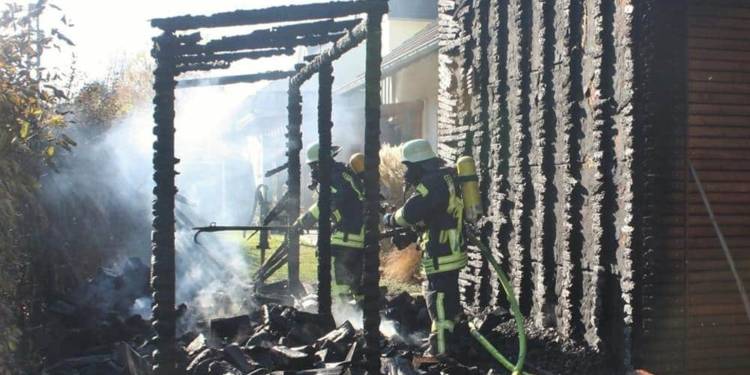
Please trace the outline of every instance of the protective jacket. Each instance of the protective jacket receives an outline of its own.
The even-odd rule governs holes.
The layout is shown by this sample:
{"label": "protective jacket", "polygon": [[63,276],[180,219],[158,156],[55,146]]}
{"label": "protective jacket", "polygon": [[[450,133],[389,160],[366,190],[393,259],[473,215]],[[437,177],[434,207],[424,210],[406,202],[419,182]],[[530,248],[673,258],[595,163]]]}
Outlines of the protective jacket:
{"label": "protective jacket", "polygon": [[[334,162],[332,166],[331,187],[331,199],[332,203],[331,218],[334,226],[330,245],[358,249],[364,248],[364,226],[362,215],[364,194],[361,183],[343,163]],[[312,228],[318,223],[319,211],[318,204],[314,203],[300,219],[300,223],[303,228]]]}
{"label": "protective jacket", "polygon": [[393,215],[398,226],[413,226],[425,228],[420,241],[420,246],[423,251],[422,265],[427,275],[444,272],[459,270],[465,266],[468,258],[462,247],[463,203],[457,192],[452,169],[444,168],[430,172],[422,178],[415,192],[399,210]]}

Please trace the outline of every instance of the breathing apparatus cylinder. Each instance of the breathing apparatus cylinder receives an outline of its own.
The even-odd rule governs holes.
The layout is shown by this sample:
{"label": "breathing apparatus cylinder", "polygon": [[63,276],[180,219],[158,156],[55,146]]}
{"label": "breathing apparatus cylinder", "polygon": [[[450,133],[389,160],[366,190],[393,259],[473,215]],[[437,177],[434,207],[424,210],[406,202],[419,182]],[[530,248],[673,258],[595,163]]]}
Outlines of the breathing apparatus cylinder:
{"label": "breathing apparatus cylinder", "polygon": [[457,173],[460,182],[464,208],[464,220],[473,223],[482,215],[481,199],[478,187],[478,179],[474,159],[469,156],[461,156],[456,163]]}

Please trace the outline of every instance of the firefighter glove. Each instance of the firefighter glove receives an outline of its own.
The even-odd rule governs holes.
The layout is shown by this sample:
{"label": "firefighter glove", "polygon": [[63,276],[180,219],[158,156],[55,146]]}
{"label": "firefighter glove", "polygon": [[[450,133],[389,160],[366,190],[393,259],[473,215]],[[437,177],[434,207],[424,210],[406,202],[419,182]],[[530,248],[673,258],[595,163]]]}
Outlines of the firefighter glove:
{"label": "firefighter glove", "polygon": [[391,227],[392,228],[397,226],[395,218],[393,214],[391,213],[386,213],[385,215],[384,213],[382,220],[382,224],[387,227]]}
{"label": "firefighter glove", "polygon": [[409,230],[403,233],[400,233],[394,236],[392,240],[394,245],[396,246],[398,250],[402,250],[409,246],[417,240],[417,236],[415,232]]}

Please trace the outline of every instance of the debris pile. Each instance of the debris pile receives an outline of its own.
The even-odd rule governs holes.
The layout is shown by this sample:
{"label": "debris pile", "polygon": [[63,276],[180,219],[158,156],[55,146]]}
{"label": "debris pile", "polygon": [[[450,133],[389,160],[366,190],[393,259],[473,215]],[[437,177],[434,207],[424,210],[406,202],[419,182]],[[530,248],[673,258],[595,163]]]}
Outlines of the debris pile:
{"label": "debris pile", "polygon": [[[296,308],[270,301],[265,294],[259,307],[248,314],[197,322],[179,338],[181,367],[190,375],[265,374],[351,374],[364,373],[364,334],[358,327],[358,311],[337,324],[315,313],[316,306],[314,294],[297,301]],[[139,315],[122,315],[126,307],[144,296],[131,290],[120,292],[115,290],[121,301],[114,305],[108,303],[93,314],[91,306],[80,306],[60,300],[50,305],[48,311],[56,317],[56,327],[49,333],[50,343],[45,355],[48,364],[43,373],[49,375],[127,374],[134,375],[151,375],[152,338],[154,334],[150,324]],[[495,361],[471,337],[465,319],[457,323],[451,342],[454,349],[450,359],[437,360],[423,355],[430,322],[424,299],[403,293],[383,299],[382,307],[381,373],[399,375],[422,374],[471,374],[504,373]],[[557,373],[592,373],[603,363],[601,355],[586,351],[557,339],[553,331],[536,330],[528,324],[529,340],[529,371],[546,374],[542,367]],[[514,358],[518,348],[511,316],[501,308],[482,315],[477,322],[480,329],[504,354]],[[135,260],[127,262],[122,274],[103,272],[96,278],[97,282],[115,286],[138,282],[144,275]],[[189,306],[181,305],[176,313],[184,319],[190,319]],[[88,290],[100,290],[89,285]]]}

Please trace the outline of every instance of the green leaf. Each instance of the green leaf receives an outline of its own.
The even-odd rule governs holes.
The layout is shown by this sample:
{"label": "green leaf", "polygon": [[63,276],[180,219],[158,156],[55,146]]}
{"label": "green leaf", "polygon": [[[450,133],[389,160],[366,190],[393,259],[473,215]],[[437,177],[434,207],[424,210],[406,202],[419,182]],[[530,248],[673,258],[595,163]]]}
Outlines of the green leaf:
{"label": "green leaf", "polygon": [[28,137],[31,124],[27,121],[19,119],[19,121],[21,125],[20,132],[19,134],[22,139],[26,139]]}

